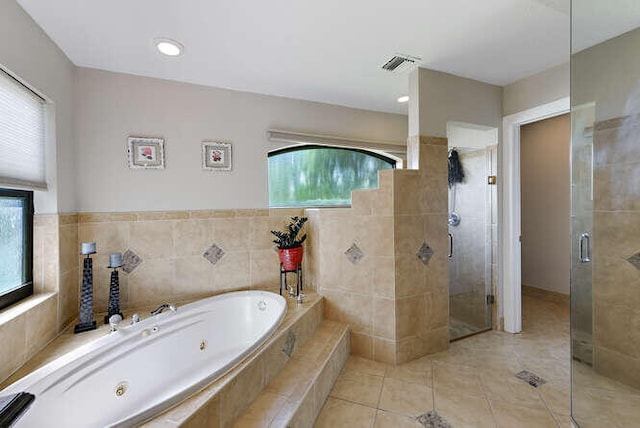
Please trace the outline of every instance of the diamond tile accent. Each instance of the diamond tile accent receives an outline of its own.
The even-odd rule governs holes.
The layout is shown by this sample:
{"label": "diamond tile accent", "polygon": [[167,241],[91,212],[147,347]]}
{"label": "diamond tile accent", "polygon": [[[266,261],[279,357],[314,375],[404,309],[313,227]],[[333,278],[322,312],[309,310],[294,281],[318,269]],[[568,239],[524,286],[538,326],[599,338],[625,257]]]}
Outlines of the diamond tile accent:
{"label": "diamond tile accent", "polygon": [[207,260],[214,266],[225,254],[224,250],[215,243],[214,243],[203,253],[203,257]]}
{"label": "diamond tile accent", "polygon": [[294,348],[296,339],[296,335],[291,331],[289,331],[287,336],[282,350],[287,356],[291,357],[293,353]]}
{"label": "diamond tile accent", "polygon": [[637,269],[640,270],[640,252],[634,254],[625,260],[628,262],[632,265]]}
{"label": "diamond tile accent", "polygon": [[129,274],[135,270],[143,261],[133,250],[127,249],[122,256],[122,263],[121,268],[125,273]]}
{"label": "diamond tile accent", "polygon": [[424,265],[427,265],[434,253],[433,249],[425,242],[423,242],[423,243],[417,252],[416,255]]}
{"label": "diamond tile accent", "polygon": [[361,259],[364,258],[365,254],[354,242],[344,253],[352,264],[358,264]]}
{"label": "diamond tile accent", "polygon": [[443,418],[435,411],[430,411],[417,417],[417,421],[425,428],[452,428],[452,425]]}
{"label": "diamond tile accent", "polygon": [[518,378],[528,383],[532,386],[537,388],[537,387],[542,385],[546,383],[547,381],[531,372],[527,370],[524,370],[514,375]]}

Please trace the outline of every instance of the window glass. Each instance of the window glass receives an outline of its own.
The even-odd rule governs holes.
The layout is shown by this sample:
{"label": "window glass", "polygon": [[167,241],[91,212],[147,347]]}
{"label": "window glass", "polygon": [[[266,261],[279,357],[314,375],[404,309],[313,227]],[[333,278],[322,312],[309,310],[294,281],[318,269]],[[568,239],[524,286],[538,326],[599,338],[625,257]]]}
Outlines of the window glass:
{"label": "window glass", "polygon": [[32,280],[32,192],[24,191],[0,189],[0,308],[10,305],[18,300],[31,294],[33,289]]}
{"label": "window glass", "polygon": [[360,150],[309,145],[270,152],[268,161],[269,179],[269,203],[271,207],[312,206],[338,206],[351,204],[351,190],[378,188],[378,170],[395,168],[395,160],[375,153]]}

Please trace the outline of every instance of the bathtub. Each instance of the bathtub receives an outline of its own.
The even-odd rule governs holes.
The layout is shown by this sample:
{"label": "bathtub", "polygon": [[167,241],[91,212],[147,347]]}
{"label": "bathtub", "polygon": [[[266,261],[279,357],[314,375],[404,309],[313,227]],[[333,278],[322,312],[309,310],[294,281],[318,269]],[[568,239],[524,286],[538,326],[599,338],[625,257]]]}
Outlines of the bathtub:
{"label": "bathtub", "polygon": [[178,307],[176,312],[166,312],[144,319],[135,325],[123,326],[120,329],[63,356],[21,379],[0,392],[0,396],[26,391],[35,395],[35,401],[16,423],[16,427],[41,427],[48,426],[71,427],[115,427],[135,425],[156,415],[192,395],[225,374],[264,342],[276,329],[284,317],[286,310],[285,298],[273,293],[260,291],[239,291],[216,296]]}

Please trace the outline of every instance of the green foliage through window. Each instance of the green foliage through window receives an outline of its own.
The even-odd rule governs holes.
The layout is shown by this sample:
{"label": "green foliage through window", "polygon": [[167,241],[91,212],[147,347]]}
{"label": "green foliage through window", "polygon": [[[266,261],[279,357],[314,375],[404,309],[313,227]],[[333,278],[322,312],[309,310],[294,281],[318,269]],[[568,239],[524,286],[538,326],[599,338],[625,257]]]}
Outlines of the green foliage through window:
{"label": "green foliage through window", "polygon": [[378,188],[378,170],[395,168],[395,160],[380,155],[360,150],[307,145],[294,148],[280,150],[270,153],[268,161],[269,187],[269,203],[271,207],[312,206],[338,206],[351,204],[351,190]]}

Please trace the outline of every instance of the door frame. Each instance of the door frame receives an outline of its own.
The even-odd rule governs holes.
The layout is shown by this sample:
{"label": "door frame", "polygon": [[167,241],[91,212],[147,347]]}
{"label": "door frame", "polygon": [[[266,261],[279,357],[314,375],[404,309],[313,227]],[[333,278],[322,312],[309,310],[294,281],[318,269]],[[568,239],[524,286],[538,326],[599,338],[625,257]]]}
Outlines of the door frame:
{"label": "door frame", "polygon": [[507,116],[503,117],[503,140],[501,146],[501,174],[502,203],[501,224],[499,228],[499,256],[500,264],[498,278],[498,293],[502,298],[498,300],[498,317],[504,320],[504,331],[511,333],[520,333],[522,328],[521,287],[521,195],[520,172],[520,127],[526,124],[565,114],[570,112],[570,97],[565,97],[549,103],[544,104]]}

